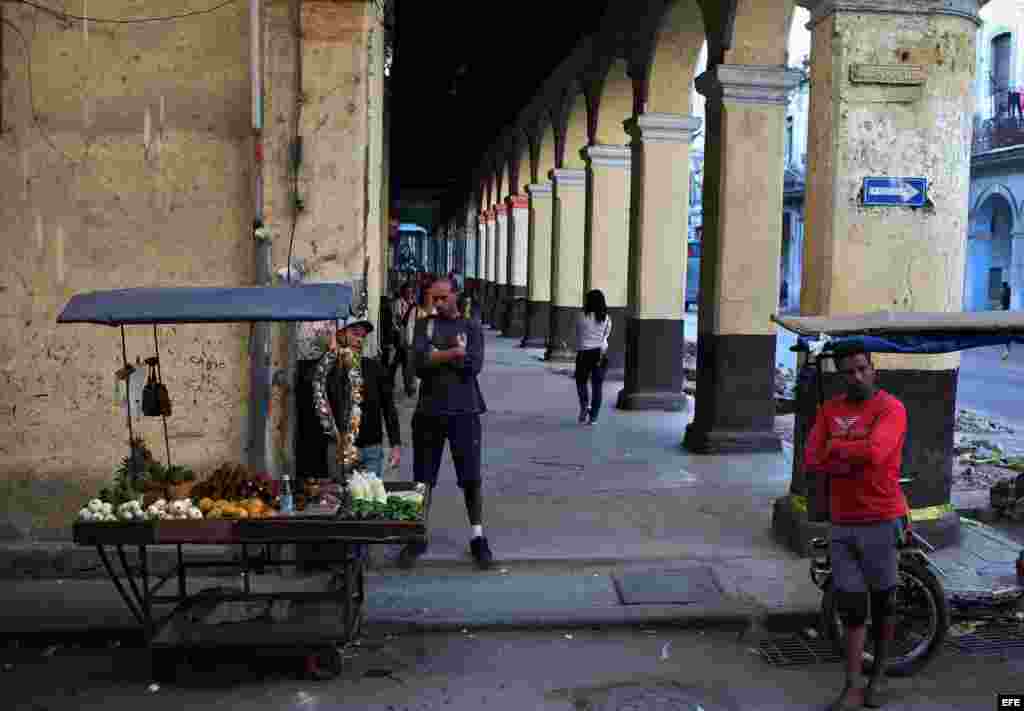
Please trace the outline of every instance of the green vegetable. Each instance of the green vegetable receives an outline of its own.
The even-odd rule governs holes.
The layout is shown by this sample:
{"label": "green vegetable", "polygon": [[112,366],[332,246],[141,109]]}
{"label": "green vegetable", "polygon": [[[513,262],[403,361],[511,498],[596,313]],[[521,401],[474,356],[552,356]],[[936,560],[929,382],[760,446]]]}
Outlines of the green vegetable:
{"label": "green vegetable", "polygon": [[412,502],[391,497],[386,504],[359,499],[352,500],[351,507],[351,517],[360,520],[384,520],[415,521],[421,518],[419,506]]}

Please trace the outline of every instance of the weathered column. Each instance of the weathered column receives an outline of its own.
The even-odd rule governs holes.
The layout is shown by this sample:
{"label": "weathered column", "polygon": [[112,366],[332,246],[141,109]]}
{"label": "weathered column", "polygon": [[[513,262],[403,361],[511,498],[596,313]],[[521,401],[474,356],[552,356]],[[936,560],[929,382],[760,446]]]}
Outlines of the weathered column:
{"label": "weathered column", "polygon": [[683,312],[690,175],[689,144],[692,134],[700,125],[699,119],[686,115],[647,113],[628,120],[624,124],[632,139],[630,204],[629,309],[626,326],[625,384],[618,397],[617,406],[622,409],[680,411],[685,409],[683,361]]}
{"label": "weathered column", "polygon": [[495,205],[495,251],[494,255],[495,295],[490,324],[496,330],[503,330],[508,286],[507,274],[508,270],[507,259],[507,207],[503,202]]}
{"label": "weathered column", "polygon": [[479,309],[482,319],[486,300],[486,256],[487,241],[486,232],[486,213],[482,212],[477,214],[477,244],[476,283],[477,290],[476,295],[476,299],[479,305]]}
{"label": "weathered column", "polygon": [[629,146],[593,145],[585,149],[588,163],[587,172],[587,216],[585,228],[585,255],[584,294],[592,289],[599,289],[604,293],[612,322],[612,331],[609,341],[609,376],[621,376],[625,365],[626,319],[628,300],[628,279],[629,235],[630,174],[631,152]]}
{"label": "weathered column", "polygon": [[[899,311],[957,311],[961,310],[968,206],[977,20],[978,0],[916,0],[911,4],[887,0],[800,0],[812,12],[812,54],[804,271],[800,312],[809,315],[826,315],[887,309]],[[953,437],[959,354],[936,356],[874,355],[880,386],[903,401],[909,418],[903,469],[917,478],[907,492],[917,528],[936,546],[957,539],[960,518],[949,508],[953,465]],[[871,176],[928,178],[927,200],[921,210],[902,206],[865,206],[862,179]],[[802,460],[804,422],[797,420],[792,492],[803,493]],[[829,392],[839,391],[838,376],[829,374]]]}
{"label": "weathered column", "polygon": [[551,304],[551,232],[553,221],[552,187],[549,182],[527,185],[529,197],[529,231],[527,245],[527,282],[526,327],[521,347],[542,349],[546,345],[549,332]]}
{"label": "weathered column", "polygon": [[486,283],[485,290],[483,322],[487,324],[491,324],[492,309],[495,298],[495,273],[494,269],[495,237],[495,217],[493,208],[488,208],[485,214],[486,220],[486,243],[485,276]]}
{"label": "weathered column", "polygon": [[1011,265],[1009,283],[1011,290],[1011,301],[1010,306],[1011,310],[1024,310],[1024,230],[1015,230],[1011,235]]}
{"label": "weathered column", "polygon": [[552,303],[548,338],[545,356],[545,360],[570,361],[575,359],[575,328],[577,316],[582,310],[585,203],[585,171],[577,169],[556,169],[551,172],[553,187],[553,206],[551,252],[551,293]]}
{"label": "weathered column", "polygon": [[702,243],[696,410],[693,422],[687,428],[684,445],[693,452],[714,453],[780,451],[781,443],[774,427],[776,327],[769,317],[778,310],[783,201],[784,127],[787,93],[798,84],[800,74],[784,67],[716,65],[696,79],[697,90],[707,97],[707,147],[705,158],[704,229]]}
{"label": "weathered column", "polygon": [[528,216],[529,214],[528,199],[521,195],[513,195],[506,199],[509,217],[507,233],[508,253],[508,279],[507,306],[503,328],[503,337],[523,338],[525,330],[527,283]]}

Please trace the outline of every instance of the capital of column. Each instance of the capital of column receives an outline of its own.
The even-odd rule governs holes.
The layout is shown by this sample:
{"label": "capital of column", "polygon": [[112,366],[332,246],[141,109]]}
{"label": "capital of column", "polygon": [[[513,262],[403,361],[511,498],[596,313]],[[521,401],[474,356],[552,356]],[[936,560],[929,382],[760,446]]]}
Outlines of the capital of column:
{"label": "capital of column", "polygon": [[518,194],[509,196],[506,200],[507,207],[509,210],[520,209],[528,209],[528,197]]}
{"label": "capital of column", "polygon": [[632,151],[629,146],[617,145],[599,145],[587,146],[584,151],[592,166],[612,167],[623,168],[629,168],[631,164]]}
{"label": "capital of column", "polygon": [[626,131],[637,141],[644,143],[689,143],[693,134],[701,125],[701,118],[687,115],[650,112],[628,119],[623,124]]}
{"label": "capital of column", "polygon": [[586,171],[579,169],[555,169],[550,172],[550,176],[554,185],[558,187],[577,186],[581,187],[585,184],[586,176]]}
{"label": "capital of column", "polygon": [[788,101],[789,92],[799,84],[802,74],[797,70],[779,66],[719,64],[708,69],[695,80],[696,90],[708,99],[729,102],[777,105],[785,105]]}
{"label": "capital of column", "polygon": [[809,29],[835,12],[913,15],[951,15],[961,17],[981,26],[982,22],[978,10],[990,0],[916,0],[912,5],[904,0],[797,0],[797,4],[809,10],[811,14]]}
{"label": "capital of column", "polygon": [[550,197],[552,193],[552,184],[548,182],[531,184],[526,186],[526,188],[531,197],[540,198]]}

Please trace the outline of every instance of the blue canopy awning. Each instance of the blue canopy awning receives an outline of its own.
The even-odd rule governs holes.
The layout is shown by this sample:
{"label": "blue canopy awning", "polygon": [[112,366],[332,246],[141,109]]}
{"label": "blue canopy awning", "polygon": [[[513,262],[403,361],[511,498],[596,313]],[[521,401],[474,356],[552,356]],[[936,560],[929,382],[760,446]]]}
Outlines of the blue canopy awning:
{"label": "blue canopy awning", "polygon": [[1024,312],[937,312],[933,313],[881,311],[873,313],[818,317],[774,316],[772,320],[798,335],[798,350],[805,350],[822,336],[829,336],[825,353],[845,344],[856,342],[869,352],[915,354],[937,354],[950,353],[973,348],[1024,344]]}
{"label": "blue canopy awning", "polygon": [[155,324],[261,322],[276,321],[316,321],[345,319],[349,317],[354,289],[350,285],[321,283],[270,287],[193,287],[137,288],[89,292],[73,296],[57,319],[58,323],[90,323],[113,326]]}

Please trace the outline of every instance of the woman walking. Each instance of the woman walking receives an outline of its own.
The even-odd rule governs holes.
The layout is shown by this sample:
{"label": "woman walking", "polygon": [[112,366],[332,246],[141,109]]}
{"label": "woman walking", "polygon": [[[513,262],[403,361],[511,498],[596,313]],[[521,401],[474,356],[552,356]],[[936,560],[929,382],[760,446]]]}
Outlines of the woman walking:
{"label": "woman walking", "polygon": [[[584,302],[584,310],[577,319],[576,332],[576,360],[575,375],[580,405],[579,423],[592,425],[597,422],[602,400],[602,390],[607,364],[608,339],[611,331],[611,322],[607,312],[606,300],[602,291],[595,289],[587,293]],[[592,397],[588,392],[588,380],[591,385]]]}

